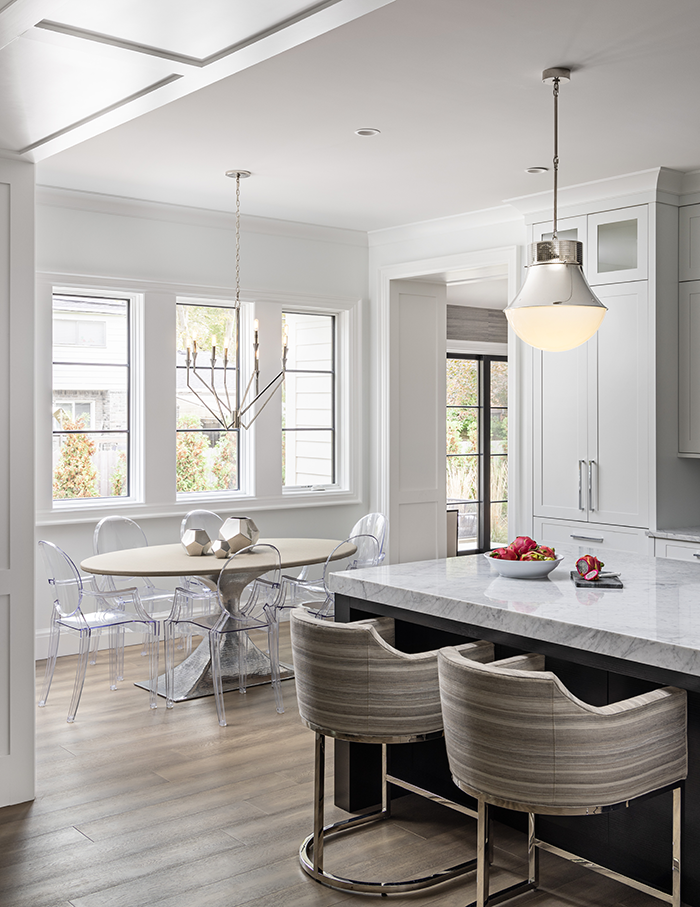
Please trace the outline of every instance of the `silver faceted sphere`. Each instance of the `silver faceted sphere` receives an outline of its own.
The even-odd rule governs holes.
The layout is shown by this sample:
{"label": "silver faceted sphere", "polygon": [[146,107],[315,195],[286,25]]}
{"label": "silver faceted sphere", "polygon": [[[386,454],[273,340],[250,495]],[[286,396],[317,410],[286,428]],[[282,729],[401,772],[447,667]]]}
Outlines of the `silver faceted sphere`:
{"label": "silver faceted sphere", "polygon": [[211,547],[211,540],[205,529],[187,529],[183,534],[181,540],[183,547],[188,555],[193,556],[201,556],[207,554]]}
{"label": "silver faceted sphere", "polygon": [[245,517],[230,517],[224,521],[220,529],[219,538],[227,542],[232,553],[254,544],[259,540],[259,531],[256,525],[252,519]]}
{"label": "silver faceted sphere", "polygon": [[231,552],[228,542],[222,539],[215,539],[211,545],[211,553],[217,558],[224,559],[230,556]]}

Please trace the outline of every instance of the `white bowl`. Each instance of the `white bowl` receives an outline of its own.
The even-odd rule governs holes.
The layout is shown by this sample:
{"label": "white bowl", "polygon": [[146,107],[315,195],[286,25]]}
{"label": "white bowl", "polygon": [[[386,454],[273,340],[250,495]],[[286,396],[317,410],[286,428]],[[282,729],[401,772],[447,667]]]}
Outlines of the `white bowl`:
{"label": "white bowl", "polygon": [[483,555],[501,576],[524,579],[543,578],[553,571],[564,559],[560,556],[553,560],[530,561],[514,560],[507,560],[495,558],[488,552]]}

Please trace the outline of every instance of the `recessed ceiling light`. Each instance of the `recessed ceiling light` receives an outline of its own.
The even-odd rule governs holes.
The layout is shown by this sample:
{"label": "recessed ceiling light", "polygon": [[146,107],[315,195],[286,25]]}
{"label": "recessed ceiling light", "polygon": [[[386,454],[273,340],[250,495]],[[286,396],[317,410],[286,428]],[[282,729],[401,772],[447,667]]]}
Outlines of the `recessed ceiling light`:
{"label": "recessed ceiling light", "polygon": [[366,127],[355,130],[355,134],[359,136],[374,136],[380,134],[380,130],[375,128]]}
{"label": "recessed ceiling light", "polygon": [[548,168],[543,166],[537,166],[533,167],[526,168],[526,172],[532,174],[539,174],[548,172]]}

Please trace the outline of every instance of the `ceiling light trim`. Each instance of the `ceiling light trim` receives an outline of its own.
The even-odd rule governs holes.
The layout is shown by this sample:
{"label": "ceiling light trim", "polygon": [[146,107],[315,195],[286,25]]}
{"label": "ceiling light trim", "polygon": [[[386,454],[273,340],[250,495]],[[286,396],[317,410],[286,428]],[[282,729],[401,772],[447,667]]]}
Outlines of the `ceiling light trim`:
{"label": "ceiling light trim", "polygon": [[182,78],[182,74],[172,74],[167,77],[142,89],[63,128],[52,133],[21,149],[18,154],[23,155],[79,128],[138,99],[150,94]]}
{"label": "ceiling light trim", "polygon": [[242,40],[205,57],[197,57],[169,51],[167,49],[118,38],[110,35],[83,29],[52,20],[42,20],[34,27],[83,40],[116,47],[120,49],[148,56],[158,57],[174,63],[203,69],[240,51],[252,46],[325,10],[346,0],[324,0],[308,9],[304,10]]}

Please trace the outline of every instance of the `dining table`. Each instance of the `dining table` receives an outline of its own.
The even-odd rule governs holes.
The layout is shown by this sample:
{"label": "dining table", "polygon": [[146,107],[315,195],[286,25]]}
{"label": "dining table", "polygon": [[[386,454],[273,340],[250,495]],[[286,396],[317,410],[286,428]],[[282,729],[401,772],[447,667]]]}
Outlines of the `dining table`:
{"label": "dining table", "polygon": [[[124,578],[126,587],[132,577],[196,577],[211,588],[216,590],[219,573],[224,566],[244,574],[244,582],[234,586],[240,589],[268,572],[274,564],[266,557],[247,552],[240,553],[232,560],[211,555],[190,556],[180,543],[117,550],[89,557],[81,562],[81,570],[91,574]],[[329,559],[340,560],[354,554],[356,546],[332,538],[261,538],[257,544],[271,545],[279,550],[282,569],[288,569],[324,563]],[[207,636],[175,669],[173,701],[181,701],[212,695],[214,691],[211,673],[211,658],[209,640]],[[239,660],[242,650],[238,632],[223,635],[221,646],[222,683],[225,691],[239,688]],[[271,669],[269,656],[250,641],[245,649],[247,684],[251,686],[271,682]],[[280,664],[281,680],[293,677],[292,665]],[[158,695],[165,697],[165,674],[158,678]],[[227,609],[237,610],[238,600],[222,602]],[[146,681],[135,684],[147,688]]]}

